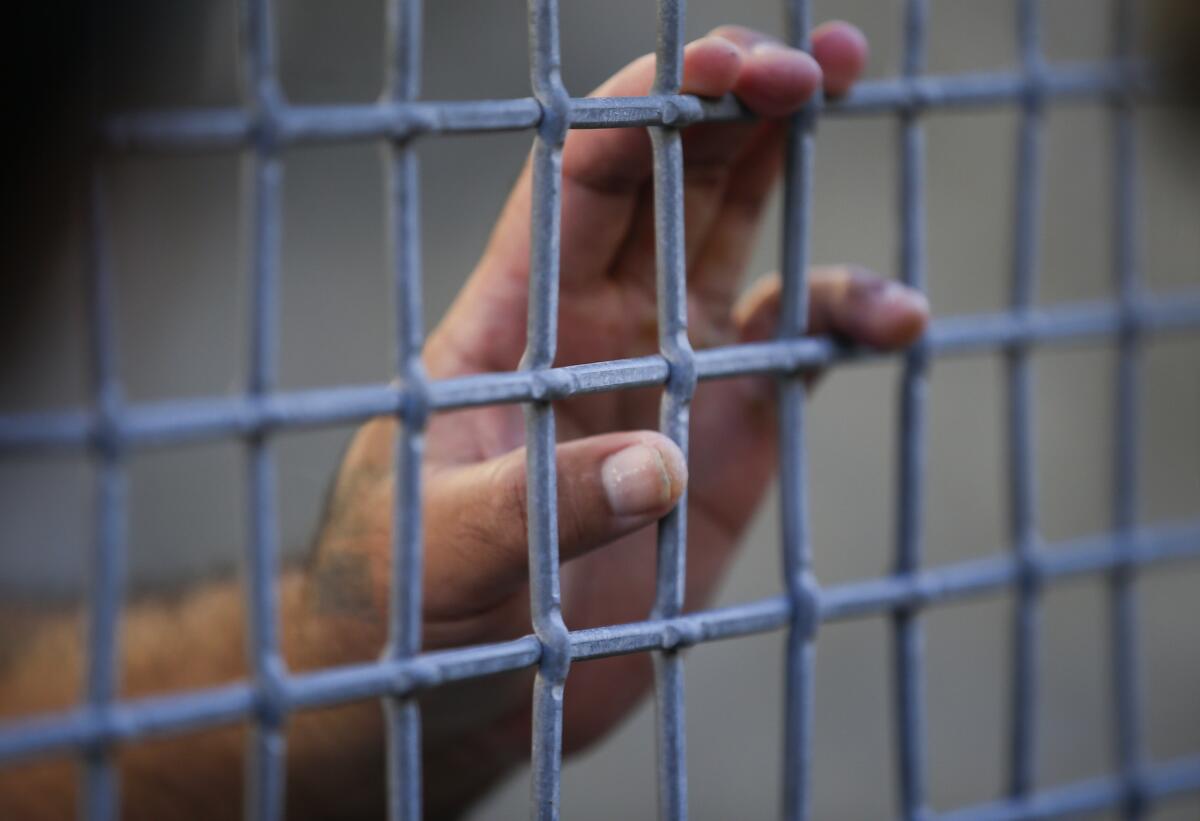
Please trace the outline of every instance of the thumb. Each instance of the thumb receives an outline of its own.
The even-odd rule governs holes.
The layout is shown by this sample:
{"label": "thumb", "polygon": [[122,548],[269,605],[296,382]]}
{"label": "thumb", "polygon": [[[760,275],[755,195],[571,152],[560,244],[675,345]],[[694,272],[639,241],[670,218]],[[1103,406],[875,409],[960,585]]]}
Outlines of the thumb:
{"label": "thumb", "polygon": [[[522,448],[488,461],[439,471],[427,479],[425,607],[428,616],[450,619],[478,612],[515,593],[528,579],[526,449]],[[566,561],[651,524],[671,510],[683,493],[687,482],[687,464],[679,448],[665,436],[649,431],[604,434],[557,446],[559,558]]]}

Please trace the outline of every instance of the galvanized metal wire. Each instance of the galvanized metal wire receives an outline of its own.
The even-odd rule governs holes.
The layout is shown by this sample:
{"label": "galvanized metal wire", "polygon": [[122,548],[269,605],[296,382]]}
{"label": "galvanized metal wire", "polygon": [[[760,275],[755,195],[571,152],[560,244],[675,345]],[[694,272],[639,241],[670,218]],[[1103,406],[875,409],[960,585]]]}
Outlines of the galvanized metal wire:
{"label": "galvanized metal wire", "polygon": [[[136,113],[105,118],[99,133],[108,152],[251,150],[252,301],[250,378],[243,396],[130,403],[122,398],[113,339],[114,301],[102,173],[93,179],[88,286],[94,402],[83,410],[0,416],[0,453],[89,450],[100,464],[92,561],[86,699],[75,710],[0,725],[0,764],[59,754],[80,756],[87,818],[114,818],[121,807],[112,746],[249,719],[246,817],[266,820],[284,817],[285,719],[295,711],[379,697],[386,707],[389,816],[397,820],[422,817],[419,691],[502,671],[535,668],[531,797],[534,818],[559,818],[564,685],[574,663],[623,653],[655,654],[660,818],[687,818],[683,649],[693,644],[786,629],[782,814],[789,819],[809,818],[814,652],[821,623],[889,614],[893,623],[899,818],[958,820],[1051,818],[1110,808],[1136,819],[1167,797],[1200,790],[1200,756],[1154,763],[1143,750],[1134,581],[1143,566],[1200,558],[1200,520],[1138,525],[1137,424],[1140,346],[1148,335],[1200,330],[1200,291],[1153,295],[1140,284],[1136,227],[1135,98],[1153,89],[1147,71],[1133,57],[1134,2],[1119,1],[1111,60],[1082,65],[1051,65],[1040,54],[1037,0],[1014,0],[1021,65],[1014,73],[926,75],[928,0],[905,0],[903,65],[894,79],[864,83],[841,101],[815,100],[793,117],[787,151],[782,250],[783,314],[776,340],[693,352],[687,334],[681,128],[748,116],[734,98],[712,101],[680,94],[685,0],[658,0],[657,76],[645,98],[572,98],[561,80],[557,0],[528,0],[531,98],[465,102],[420,101],[421,1],[389,0],[386,91],[380,103],[300,107],[287,102],[278,82],[272,0],[243,0],[242,52],[246,81],[243,108]],[[816,125],[822,117],[893,115],[899,120],[900,276],[913,288],[925,284],[925,116],[929,111],[1015,105],[1020,111],[1011,303],[1004,313],[940,318],[904,357],[899,404],[901,430],[894,572],[823,589],[812,572],[807,500],[804,372],[886,355],[804,335]],[[687,452],[689,406],[698,381],[771,373],[779,383],[782,595],[732,607],[684,613],[687,497],[660,523],[657,590],[653,610],[643,622],[569,632],[562,619],[558,567],[554,402],[581,394],[662,385],[661,429]],[[125,572],[126,462],[139,449],[238,437],[247,444],[251,522],[246,548],[249,681],[159,697],[117,699],[117,639]],[[299,674],[286,670],[278,647],[275,435],[284,430],[344,424],[386,414],[399,419],[389,637],[380,661]],[[398,378],[394,383],[287,392],[277,388],[282,149],[298,143],[386,140],[391,252],[395,276]],[[527,346],[518,371],[431,381],[423,371],[419,181],[415,141],[444,133],[534,131],[531,265]],[[522,402],[526,413],[532,635],[502,644],[421,652],[421,464],[425,423],[432,412]],[[562,149],[570,128],[649,127],[653,145],[659,355],[555,368]],[[994,803],[939,812],[928,805],[921,612],[938,604],[1015,590],[1012,700],[1007,794]],[[927,371],[936,357],[1000,351],[1007,356],[1011,550],[935,569],[922,568]],[[1045,545],[1039,534],[1035,498],[1032,350],[1037,347],[1111,341],[1118,343],[1112,531],[1066,544]],[[1039,790],[1036,777],[1039,601],[1045,585],[1080,576],[1106,576],[1110,583],[1115,746],[1111,776]],[[1113,119],[1115,300],[1038,308],[1036,296],[1044,110],[1071,101],[1107,102]],[[810,44],[811,2],[785,0],[786,40],[802,49]]]}

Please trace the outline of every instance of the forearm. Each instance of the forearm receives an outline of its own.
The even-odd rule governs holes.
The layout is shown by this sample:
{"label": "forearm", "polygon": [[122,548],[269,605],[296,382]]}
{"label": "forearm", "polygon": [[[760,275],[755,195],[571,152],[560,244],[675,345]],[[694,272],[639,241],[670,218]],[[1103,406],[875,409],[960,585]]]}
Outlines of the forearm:
{"label": "forearm", "polygon": [[[211,687],[247,679],[244,596],[240,585],[232,581],[208,585],[174,598],[146,598],[126,608],[121,627],[120,699],[135,699]],[[123,818],[178,816],[183,807],[196,817],[232,817],[240,815],[245,726],[230,726],[173,738],[132,744],[115,752],[120,771]],[[69,710],[78,704],[87,662],[82,618],[78,612],[50,613],[11,609],[0,614],[4,626],[0,651],[0,718],[7,720]],[[350,785],[339,781],[339,770],[382,755],[377,704],[366,704],[296,716],[288,724],[289,780],[306,800],[290,808],[289,817],[304,816],[305,805],[324,806],[327,788],[350,793]],[[319,618],[309,575],[291,570],[280,577],[280,619],[282,648],[290,669],[297,671],[353,661],[357,648],[337,640],[336,620]],[[0,770],[0,817],[58,818],[71,816],[78,785],[74,761],[66,759]]]}

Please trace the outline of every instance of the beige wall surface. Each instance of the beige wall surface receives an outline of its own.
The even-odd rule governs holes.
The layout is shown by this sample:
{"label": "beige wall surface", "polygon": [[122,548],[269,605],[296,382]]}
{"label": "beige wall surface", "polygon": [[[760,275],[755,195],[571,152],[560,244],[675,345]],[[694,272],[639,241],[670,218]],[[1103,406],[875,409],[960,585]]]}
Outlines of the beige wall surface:
{"label": "beige wall surface", "polygon": [[[132,400],[236,393],[243,383],[248,313],[239,156],[121,159],[114,175],[114,233],[123,377]],[[287,157],[282,301],[282,384],[287,389],[388,380],[392,347],[380,153],[376,146],[297,148]],[[814,401],[809,430],[812,531],[816,572],[825,585],[886,573],[894,546],[898,367],[892,362],[849,367],[828,379]],[[1000,309],[1008,298],[1017,117],[1013,111],[993,109],[928,116],[928,277],[931,302],[940,316]],[[696,820],[775,816],[780,787],[782,635],[775,634],[696,647],[687,653],[689,796]],[[925,623],[930,802],[938,809],[991,799],[1003,790],[1010,677],[1010,596],[998,596],[931,610]],[[996,354],[936,362],[930,385],[925,557],[932,566],[993,554],[1008,544],[1004,362]],[[890,818],[896,799],[889,624],[874,618],[822,629],[818,642],[812,797],[818,819]],[[235,568],[247,528],[241,447],[234,443],[155,451],[133,461],[130,560],[138,588],[191,581]],[[1111,518],[1114,349],[1109,344],[1039,351],[1035,356],[1038,506],[1042,534],[1051,543],[1106,530]],[[1112,741],[1106,586],[1093,578],[1046,591],[1038,688],[1040,786],[1105,773]],[[1111,118],[1100,104],[1054,109],[1047,118],[1038,301],[1049,305],[1111,295]],[[435,324],[470,270],[528,147],[528,133],[426,140],[421,144],[427,321]],[[813,259],[854,262],[894,275],[897,253],[896,124],[880,117],[826,120],[818,136]],[[68,595],[78,588],[92,502],[87,462],[64,458],[0,463],[0,575],[6,588]],[[1139,584],[1147,746],[1156,758],[1200,751],[1199,566],[1181,565],[1146,573]],[[1142,521],[1195,517],[1200,510],[1200,343],[1183,337],[1151,341],[1144,352],[1140,466]],[[528,95],[524,5],[513,0],[427,2],[424,97],[467,99]],[[382,71],[381,3],[280,2],[284,88],[298,102],[368,100],[377,95]],[[1200,284],[1200,163],[1160,110],[1147,110],[1139,127],[1141,265],[1147,286],[1162,291]],[[0,364],[3,412],[77,404],[86,398],[77,243],[68,241],[16,329],[22,346]],[[163,67],[124,88],[130,105],[222,104],[236,101],[232,3],[190,2],[145,46],[145,59]],[[655,802],[652,711],[647,705],[605,742],[566,766],[563,817],[571,819],[652,818]],[[649,0],[563,1],[562,44],[566,85],[577,96],[653,44],[654,4]],[[948,72],[1011,68],[1015,60],[1013,3],[994,0],[931,0],[930,71]],[[350,430],[285,434],[280,441],[282,533],[293,556],[305,551],[332,468]],[[1045,50],[1053,61],[1104,56],[1110,3],[1103,0],[1044,0]],[[777,506],[772,498],[755,522],[719,603],[747,601],[779,593]],[[899,63],[900,0],[817,0],[818,18],[839,17],[858,23],[873,39],[872,76],[889,76]],[[687,27],[694,36],[728,20],[779,31],[777,2],[692,0]],[[527,779],[522,771],[473,815],[477,819],[524,817]],[[747,274],[751,277],[775,266],[780,230],[772,217]],[[1196,800],[1155,817],[1196,818]]]}

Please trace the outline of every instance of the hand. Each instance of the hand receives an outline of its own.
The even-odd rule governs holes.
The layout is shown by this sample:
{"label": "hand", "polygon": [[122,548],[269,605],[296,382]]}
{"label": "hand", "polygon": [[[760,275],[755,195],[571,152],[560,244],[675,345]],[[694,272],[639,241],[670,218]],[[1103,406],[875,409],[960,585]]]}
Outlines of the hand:
{"label": "hand", "polygon": [[[767,377],[702,383],[693,399],[691,472],[677,446],[655,431],[661,389],[630,390],[570,399],[556,404],[562,592],[565,623],[573,629],[645,619],[652,603],[655,583],[655,523],[690,488],[686,606],[694,609],[711,597],[774,471],[776,446],[772,381]],[[773,334],[780,298],[779,277],[763,278],[738,301],[735,296],[769,195],[781,171],[786,117],[822,87],[832,97],[846,92],[860,74],[868,51],[863,35],[846,23],[831,23],[814,32],[812,57],[745,28],[723,27],[686,47],[683,92],[712,97],[734,92],[761,121],[697,125],[684,132],[686,240],[691,337],[695,348],[767,339]],[[427,649],[508,639],[530,632],[525,513],[524,425],[520,406],[498,406],[437,415],[429,421],[425,470],[424,642]],[[657,351],[650,142],[643,128],[570,132],[564,152],[558,365],[636,357]],[[373,657],[382,645],[390,546],[394,420],[379,418],[359,431],[340,469],[312,576],[314,610],[345,660]],[[530,172],[527,166],[516,184],[477,268],[425,348],[424,362],[431,379],[515,369],[524,347],[530,251]],[[489,773],[483,784],[529,753],[529,675],[523,674],[469,683],[430,694],[425,705],[427,771],[441,754]],[[809,330],[878,348],[902,347],[921,335],[929,311],[922,296],[893,283],[841,267],[813,271]],[[566,690],[564,748],[578,750],[611,729],[645,693],[650,680],[650,659],[641,654],[580,663],[571,670]],[[654,76],[653,56],[633,62],[594,92],[600,97],[647,94]],[[430,783],[429,802],[438,805],[437,784]]]}

